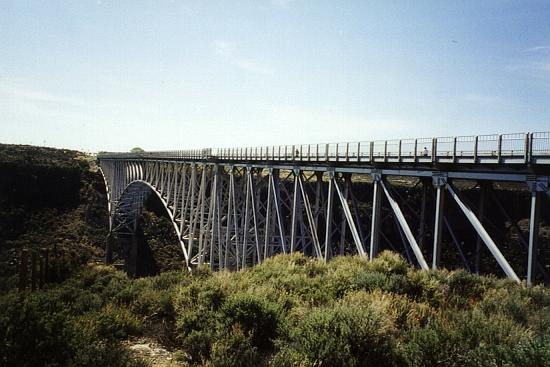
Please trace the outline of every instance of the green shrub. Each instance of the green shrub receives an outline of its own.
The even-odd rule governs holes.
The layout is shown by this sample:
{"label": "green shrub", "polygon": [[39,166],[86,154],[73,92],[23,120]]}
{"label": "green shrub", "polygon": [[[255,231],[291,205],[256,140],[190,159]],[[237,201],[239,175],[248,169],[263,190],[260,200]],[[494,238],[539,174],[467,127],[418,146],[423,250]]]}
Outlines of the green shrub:
{"label": "green shrub", "polygon": [[195,279],[190,284],[180,287],[176,292],[174,303],[175,303],[175,308],[178,313],[181,313],[197,307],[201,307],[212,310],[217,310],[222,304],[226,296],[226,294],[219,280],[215,278],[208,278],[206,279]]}
{"label": "green shrub", "polygon": [[334,258],[329,264],[330,271],[325,280],[324,286],[333,298],[341,298],[348,292],[362,289],[367,291],[380,290],[410,295],[417,300],[428,299],[434,294],[438,286],[438,280],[430,272],[413,271],[402,257],[388,251],[384,251],[377,258],[370,262],[362,257],[356,256],[352,257],[346,256]]}
{"label": "green shrub", "polygon": [[329,301],[330,297],[327,293],[322,291],[322,282],[326,273],[328,268],[326,264],[316,259],[308,258],[300,253],[278,255],[265,261],[261,265],[241,271],[232,277],[233,282],[236,277],[239,280],[233,289],[239,291],[245,287],[257,289],[259,285],[270,288],[272,290],[264,295],[273,301],[281,301],[287,303],[280,305],[286,308],[296,303],[306,303],[312,305],[322,305]]}
{"label": "green shrub", "polygon": [[3,366],[26,366],[53,365],[68,360],[71,353],[67,345],[68,333],[66,318],[62,312],[56,312],[63,309],[63,304],[56,299],[52,300],[40,293],[26,297],[22,294],[11,293],[5,296],[0,297],[0,307],[2,311],[0,319],[0,361]]}
{"label": "green shrub", "polygon": [[99,365],[120,366],[138,366],[142,363],[132,359],[126,350],[113,338],[123,336],[118,330],[126,328],[127,332],[131,323],[126,316],[119,316],[112,311],[106,311],[111,314],[106,317],[103,313],[89,312],[79,316],[73,316],[69,305],[63,302],[57,293],[37,292],[32,294],[17,294],[13,293],[0,297],[0,308],[2,312],[0,316],[0,365],[5,366],[95,366]]}
{"label": "green shrub", "polygon": [[270,282],[276,285],[278,280],[287,278],[288,276],[299,275],[308,278],[320,277],[327,272],[328,268],[325,263],[314,258],[309,258],[300,253],[296,252],[291,254],[281,254],[270,258],[266,260],[261,264],[252,268],[247,268],[245,271],[247,277],[257,283]]}
{"label": "green shrub", "polygon": [[[527,360],[534,355],[530,355],[529,344],[532,336],[530,331],[521,327],[509,319],[501,315],[485,315],[477,308],[472,311],[462,311],[448,314],[446,319],[439,319],[422,328],[410,330],[405,347],[407,357],[411,365],[416,366],[434,365],[449,366],[486,366],[515,365],[518,346],[523,346],[524,351],[522,359]],[[529,366],[534,365],[527,362]],[[540,357],[539,353],[536,358]]]}
{"label": "green shrub", "polygon": [[277,351],[267,362],[269,367],[286,367],[307,366],[306,362],[303,361],[304,357],[294,348],[290,346],[288,342],[285,341],[284,343],[281,342],[277,347]]}
{"label": "green shrub", "polygon": [[189,362],[194,363],[201,363],[209,359],[212,344],[214,343],[217,327],[218,317],[217,312],[223,303],[226,296],[219,281],[211,276],[205,278],[201,274],[201,278],[193,280],[190,284],[180,287],[176,292],[174,299],[177,339]]}
{"label": "green shrub", "polygon": [[115,339],[123,339],[131,335],[138,335],[141,333],[143,326],[140,320],[128,309],[109,304],[101,310],[90,312],[76,318],[75,321],[79,328],[90,330],[96,335],[102,338],[110,340]]}
{"label": "green shrub", "polygon": [[203,329],[198,330],[192,330],[185,334],[181,339],[182,349],[184,353],[183,355],[186,362],[190,362],[192,364],[202,364],[210,358],[212,344],[215,342],[215,333],[213,330]]}
{"label": "green shrub", "polygon": [[403,346],[403,354],[407,360],[407,365],[414,366],[450,366],[456,352],[453,351],[454,345],[451,333],[443,324],[439,319],[434,319],[423,327],[411,329],[405,336],[405,343]]}
{"label": "green shrub", "polygon": [[275,304],[269,302],[252,294],[236,294],[226,300],[221,309],[221,321],[223,329],[242,328],[243,333],[250,338],[252,345],[261,349],[267,349],[271,348],[273,339],[278,335],[279,321],[278,310]]}
{"label": "green shrub", "polygon": [[211,365],[215,367],[256,367],[259,363],[259,355],[257,349],[253,344],[250,337],[246,335],[240,327],[234,326],[230,332],[218,338],[218,340],[212,345],[211,360]]}
{"label": "green shrub", "polygon": [[128,350],[123,347],[118,343],[99,338],[96,334],[87,330],[75,326],[71,328],[67,337],[70,356],[67,360],[53,365],[64,365],[88,367],[99,366],[141,367],[145,367],[147,365],[142,361],[130,355]]}
{"label": "green shrub", "polygon": [[353,308],[369,307],[382,320],[386,328],[396,331],[404,331],[411,328],[416,328],[424,325],[428,323],[430,319],[436,317],[436,311],[428,304],[415,301],[404,295],[376,290],[371,292],[359,291],[349,293],[342,299],[341,303]]}
{"label": "green shrub", "polygon": [[550,365],[550,336],[544,334],[544,336],[531,339],[525,339],[515,345],[512,352],[509,357],[510,361],[509,365],[522,366],[546,366]]}
{"label": "green shrub", "polygon": [[417,301],[426,302],[436,307],[445,301],[445,291],[442,286],[440,280],[436,275],[437,273],[430,271],[420,271],[410,269],[402,279],[401,289],[393,291],[404,294]]}
{"label": "green shrub", "polygon": [[173,298],[174,296],[172,291],[160,291],[148,288],[144,288],[138,292],[132,305],[132,308],[139,314],[146,318],[154,318],[173,317],[174,312],[173,303]]}
{"label": "green shrub", "polygon": [[403,275],[407,273],[410,268],[410,266],[403,257],[396,253],[389,251],[384,251],[371,261],[368,265],[368,269],[372,271],[381,272],[387,274],[396,274]]}
{"label": "green shrub", "polygon": [[450,272],[448,276],[443,280],[448,287],[447,302],[454,305],[463,306],[474,301],[480,300],[487,289],[492,286],[489,278],[483,277],[470,273],[463,269]]}
{"label": "green shrub", "polygon": [[299,324],[294,333],[293,338],[299,353],[303,356],[303,360],[307,366],[344,366],[393,365],[398,364],[396,350],[391,336],[384,327],[379,317],[368,307],[352,307],[345,305],[340,305],[334,308],[325,308],[315,309]]}

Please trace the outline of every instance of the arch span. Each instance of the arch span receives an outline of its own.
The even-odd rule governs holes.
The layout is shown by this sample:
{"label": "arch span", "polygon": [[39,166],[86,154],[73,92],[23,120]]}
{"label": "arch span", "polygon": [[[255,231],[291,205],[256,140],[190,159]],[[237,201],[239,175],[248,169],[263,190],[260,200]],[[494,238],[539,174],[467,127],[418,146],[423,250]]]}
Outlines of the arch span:
{"label": "arch span", "polygon": [[181,231],[167,200],[155,187],[148,182],[143,180],[135,180],[128,183],[121,193],[113,208],[111,215],[111,233],[119,235],[126,235],[135,236],[138,226],[138,221],[144,205],[151,194],[155,195],[161,203],[172,224],[173,229],[177,237],[187,265],[189,262],[189,258],[184,244],[182,240]]}

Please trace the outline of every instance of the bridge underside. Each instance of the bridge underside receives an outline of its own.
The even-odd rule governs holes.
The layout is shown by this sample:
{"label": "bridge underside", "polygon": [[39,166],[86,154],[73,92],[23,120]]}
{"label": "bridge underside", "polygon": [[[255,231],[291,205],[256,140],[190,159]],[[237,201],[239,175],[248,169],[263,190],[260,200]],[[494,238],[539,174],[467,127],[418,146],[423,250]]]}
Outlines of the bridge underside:
{"label": "bridge underside", "polygon": [[[255,162],[155,159],[102,159],[100,163],[108,186],[111,216],[111,231],[118,236],[135,235],[136,219],[148,195],[153,192],[159,196],[170,216],[188,267],[205,264],[215,269],[239,269],[260,263],[274,254],[298,251],[326,260],[335,255],[354,253],[374,258],[380,250],[388,248],[399,252],[420,268],[461,267],[477,272],[497,268],[514,280],[526,279],[529,284],[540,280],[548,283],[548,244],[539,242],[539,225],[541,218],[541,204],[548,194],[548,173],[531,167],[462,169],[455,165],[428,167],[398,165],[366,166],[343,163],[330,165],[301,162]],[[512,210],[495,185],[508,181],[524,200],[520,206],[525,214]],[[530,218],[528,232],[517,222],[522,216]]]}

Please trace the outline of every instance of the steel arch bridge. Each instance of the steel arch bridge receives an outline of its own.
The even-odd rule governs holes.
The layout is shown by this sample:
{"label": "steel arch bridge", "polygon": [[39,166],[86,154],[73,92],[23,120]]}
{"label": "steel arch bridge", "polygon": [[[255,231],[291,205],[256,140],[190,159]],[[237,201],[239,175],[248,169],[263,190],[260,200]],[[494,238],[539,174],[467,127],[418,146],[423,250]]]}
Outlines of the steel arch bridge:
{"label": "steel arch bridge", "polygon": [[[127,260],[136,255],[131,239],[135,238],[139,215],[148,196],[156,195],[163,204],[171,220],[188,268],[206,263],[214,269],[239,269],[260,263],[274,254],[301,251],[308,255],[327,260],[334,255],[352,253],[374,259],[381,248],[390,247],[402,252],[412,263],[424,269],[440,267],[442,259],[442,247],[465,268],[478,272],[483,253],[494,259],[505,275],[518,282],[524,278],[529,285],[539,278],[548,284],[548,249],[538,247],[541,207],[546,196],[550,196],[550,133],[542,132],[341,143],[130,153],[99,153],[98,160],[106,185],[109,205],[111,238],[127,240],[117,246],[108,240],[107,262],[118,256]],[[530,191],[529,230],[525,239],[514,217],[495,193],[496,182],[509,182],[526,187]],[[496,210],[509,223],[503,231],[517,231],[519,244],[513,262],[503,254],[502,244],[495,240],[493,217]],[[463,189],[468,185],[480,193],[476,204],[469,200]],[[460,240],[466,224],[472,230],[473,245]],[[486,209],[490,200],[496,209],[492,211]],[[462,227],[453,224],[462,216]],[[455,214],[449,215],[450,206],[454,206]],[[410,198],[418,191],[418,200]]]}

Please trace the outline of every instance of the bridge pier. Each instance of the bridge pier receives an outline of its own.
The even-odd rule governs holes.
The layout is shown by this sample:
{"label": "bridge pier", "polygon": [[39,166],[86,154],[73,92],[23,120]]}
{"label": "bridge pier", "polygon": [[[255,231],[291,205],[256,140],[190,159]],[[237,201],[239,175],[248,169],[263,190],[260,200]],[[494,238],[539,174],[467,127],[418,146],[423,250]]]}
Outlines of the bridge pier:
{"label": "bridge pier", "polygon": [[325,237],[324,260],[328,261],[330,254],[331,256],[332,234],[333,208],[334,196],[334,172],[329,170],[328,175],[328,186],[327,199],[325,231]]}
{"label": "bridge pier", "polygon": [[434,224],[433,250],[432,265],[432,269],[437,269],[439,265],[441,253],[443,227],[445,194],[445,187],[447,183],[446,177],[442,176],[433,176],[433,182],[436,189],[435,219]]}
{"label": "bridge pier", "polygon": [[372,174],[373,184],[372,214],[371,219],[371,228],[370,247],[370,251],[369,258],[371,261],[377,256],[379,247],[380,233],[380,217],[382,201],[381,191],[380,184],[382,176],[378,173]]}
{"label": "bridge pier", "polygon": [[548,184],[548,179],[536,179],[528,181],[528,186],[531,192],[530,218],[529,219],[529,241],[528,250],[527,279],[526,281],[528,285],[532,285],[536,275],[538,259],[538,252],[539,232],[541,208],[541,202],[543,198],[543,193],[548,192],[549,185]]}

